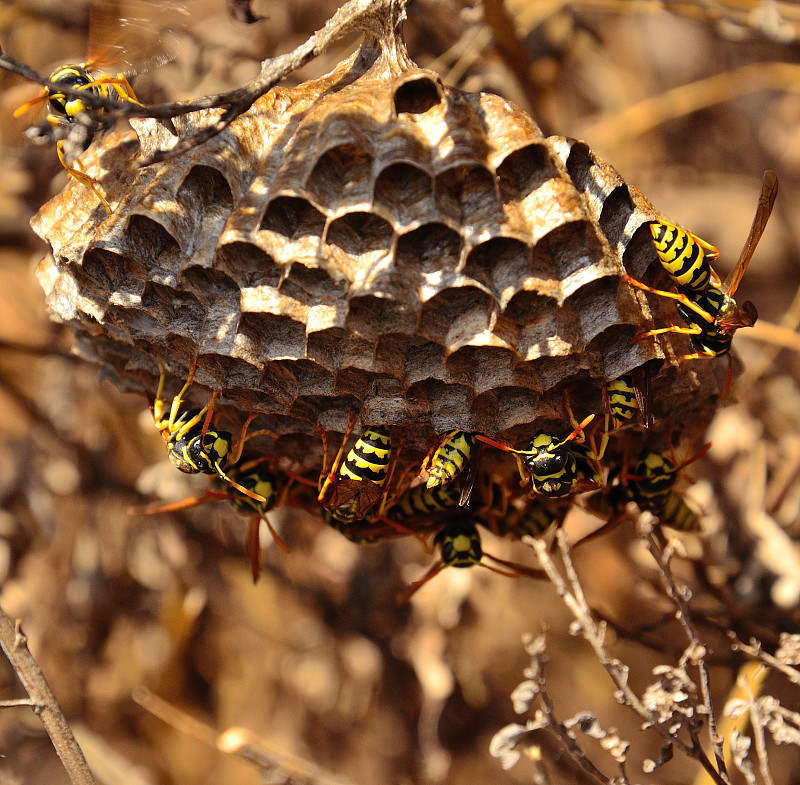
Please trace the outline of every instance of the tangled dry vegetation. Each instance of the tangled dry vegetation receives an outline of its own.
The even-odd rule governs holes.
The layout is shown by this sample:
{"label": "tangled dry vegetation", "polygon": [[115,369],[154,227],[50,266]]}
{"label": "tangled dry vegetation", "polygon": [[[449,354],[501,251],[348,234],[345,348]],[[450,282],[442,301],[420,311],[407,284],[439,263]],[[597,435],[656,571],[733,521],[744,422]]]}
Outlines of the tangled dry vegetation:
{"label": "tangled dry vegetation", "polygon": [[[733,341],[744,367],[704,436],[713,447],[682,476],[707,533],[668,539],[646,514],[576,548],[568,547],[598,522],[577,508],[555,540],[514,543],[487,535],[485,549],[496,556],[543,568],[547,580],[505,577],[482,569],[445,570],[402,606],[395,598],[434,559],[412,538],[360,547],[306,514],[279,509],[272,519],[292,551],[266,546],[261,581],[254,587],[244,552],[244,521],[222,501],[171,515],[132,516],[131,506],[195,495],[203,488],[168,463],[142,394],[123,393],[70,353],[72,334],[50,321],[34,271],[47,250],[28,227],[31,217],[65,182],[52,148],[24,147],[13,124],[3,124],[0,157],[0,605],[27,635],[27,649],[13,625],[0,630],[9,661],[3,672],[0,730],[0,783],[84,782],[80,759],[57,758],[50,740],[68,735],[51,708],[34,717],[28,705],[49,703],[35,672],[40,666],[99,783],[391,782],[788,783],[798,780],[800,552],[795,545],[800,524],[799,239],[792,209],[800,182],[797,139],[800,15],[790,3],[747,0],[676,3],[588,0],[574,2],[419,0],[404,27],[410,57],[450,86],[498,94],[530,113],[546,135],[582,138],[663,214],[719,246],[722,277],[737,258],[749,226],[762,171],[776,170],[781,190],[772,220],[737,295],[757,303],[761,320]],[[137,93],[147,104],[220,93],[256,77],[260,61],[298,46],[336,12],[336,3],[196,1],[191,24],[176,30],[176,60],[137,78]],[[0,8],[2,51],[40,72],[85,50],[87,7],[39,0]],[[659,428],[679,430],[704,410],[668,377],[655,378]],[[359,36],[351,34],[284,78],[284,90],[330,72],[358,47]],[[135,366],[132,378],[152,396],[156,379],[154,363]],[[290,449],[320,460],[314,427]],[[16,82],[0,93],[5,118],[23,100]],[[725,376],[725,360],[703,361],[709,386]],[[87,218],[74,201],[59,225]],[[266,21],[236,22],[249,8]],[[346,406],[328,426],[343,430]],[[249,400],[244,373],[236,404]]]}

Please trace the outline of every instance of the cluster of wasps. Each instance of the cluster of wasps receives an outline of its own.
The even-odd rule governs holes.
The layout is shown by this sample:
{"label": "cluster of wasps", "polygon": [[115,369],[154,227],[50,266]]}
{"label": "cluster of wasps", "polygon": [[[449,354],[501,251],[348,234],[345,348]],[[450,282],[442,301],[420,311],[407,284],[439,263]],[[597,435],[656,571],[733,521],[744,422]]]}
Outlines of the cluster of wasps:
{"label": "cluster of wasps", "polygon": [[[194,363],[184,386],[168,406],[162,397],[165,378],[163,366],[152,412],[173,464],[183,472],[213,474],[219,487],[199,497],[148,509],[148,513],[175,510],[228,498],[236,509],[249,515],[247,543],[254,580],[260,572],[259,523],[265,521],[278,547],[289,550],[267,519],[267,513],[287,498],[292,484],[314,490],[297,494],[294,500],[321,512],[324,521],[354,543],[364,544],[411,535],[438,548],[439,556],[429,570],[404,593],[405,599],[445,567],[465,568],[479,565],[506,575],[541,574],[529,567],[485,554],[481,544],[481,527],[503,537],[541,536],[563,523],[574,504],[604,520],[599,532],[624,520],[630,503],[656,516],[663,526],[685,532],[701,532],[700,516],[676,486],[680,472],[710,449],[708,444],[683,462],[657,449],[645,448],[636,460],[607,468],[604,461],[609,441],[617,430],[637,425],[647,428],[652,424],[648,404],[647,378],[642,369],[609,382],[603,390],[604,412],[602,427],[591,427],[595,413],[578,422],[565,391],[565,406],[571,429],[566,436],[542,430],[535,434],[527,448],[516,448],[479,433],[456,430],[443,434],[419,466],[407,467],[393,483],[398,453],[389,428],[381,424],[367,427],[348,451],[347,444],[357,422],[353,412],[335,458],[328,465],[329,451],[325,430],[318,427],[323,448],[323,468],[316,481],[298,474],[284,476],[281,490],[269,456],[242,458],[245,441],[266,431],[246,432],[255,415],[248,417],[236,442],[228,432],[216,430],[212,423],[217,392],[202,409],[180,410],[195,373]],[[736,267],[723,284],[710,263],[718,257],[717,249],[689,232],[663,220],[651,223],[655,250],[676,291],[661,290],[628,278],[633,287],[676,300],[683,324],[654,328],[637,336],[635,341],[665,333],[687,334],[696,351],[682,360],[712,359],[729,353],[733,331],[755,323],[756,311],[751,302],[738,306],[733,297],[770,216],[777,192],[776,173],[766,171],[754,222]],[[483,444],[515,457],[520,479],[519,489],[511,489],[480,468]]]}
{"label": "cluster of wasps", "polygon": [[[440,557],[411,591],[447,567],[483,566],[500,573],[516,575],[531,572],[529,568],[482,553],[480,526],[504,537],[539,536],[562,523],[579,494],[581,506],[613,525],[624,517],[629,502],[657,516],[663,525],[684,531],[700,531],[700,518],[675,487],[679,472],[709,449],[705,447],[683,463],[655,449],[645,449],[631,466],[606,468],[603,461],[612,432],[631,425],[638,412],[644,426],[649,427],[646,386],[627,374],[609,382],[604,391],[604,425],[599,443],[585,432],[596,416],[592,413],[578,423],[565,399],[571,430],[566,436],[539,430],[526,448],[516,448],[480,434],[458,430],[443,434],[419,467],[403,473],[397,484],[390,481],[394,468],[391,430],[381,424],[368,427],[345,454],[356,419],[352,415],[339,450],[328,468],[328,444],[323,430],[323,470],[316,482],[297,474],[284,478],[283,487],[270,467],[271,456],[242,457],[246,441],[262,432],[246,433],[255,414],[247,419],[237,440],[212,423],[217,392],[203,409],[180,410],[196,371],[193,363],[184,386],[168,406],[162,397],[165,378],[163,365],[152,413],[172,463],[183,472],[215,476],[216,486],[200,497],[148,509],[148,513],[177,510],[224,498],[249,516],[247,543],[254,579],[260,572],[259,524],[265,521],[280,548],[289,550],[267,520],[267,513],[288,498],[292,484],[315,487],[312,501],[327,523],[353,542],[368,543],[406,535],[432,539]],[[769,219],[778,189],[775,172],[766,171],[754,221],[736,267],[723,283],[711,265],[720,256],[717,248],[676,225],[659,220],[650,224],[656,254],[676,291],[660,290],[626,275],[628,284],[647,293],[675,300],[682,324],[655,327],[636,336],[635,341],[668,333],[687,334],[695,351],[680,358],[684,361],[729,356],[734,331],[754,324],[758,315],[752,302],[737,304],[733,298]],[[84,63],[57,66],[48,79],[79,94],[46,88],[14,112],[19,117],[35,106],[49,101],[47,124],[67,130],[88,112],[81,93],[117,101],[139,103],[124,71],[112,76],[101,71],[129,44],[121,45],[120,35],[131,29],[107,13],[115,4],[95,2],[92,10],[89,53]],[[520,476],[520,490],[515,492],[479,470],[482,443],[514,456]],[[57,156],[69,174],[94,192],[110,216],[110,207],[91,176],[67,162],[63,139],[57,142]]]}

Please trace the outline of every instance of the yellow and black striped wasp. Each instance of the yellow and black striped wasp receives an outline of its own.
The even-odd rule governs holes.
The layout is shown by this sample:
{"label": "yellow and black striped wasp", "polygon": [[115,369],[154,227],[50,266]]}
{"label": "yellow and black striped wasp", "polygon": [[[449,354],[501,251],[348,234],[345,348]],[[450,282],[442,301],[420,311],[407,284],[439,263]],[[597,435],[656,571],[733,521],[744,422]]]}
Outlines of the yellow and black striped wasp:
{"label": "yellow and black striped wasp", "polygon": [[[484,552],[480,536],[475,522],[470,514],[462,514],[459,518],[447,521],[434,537],[434,545],[439,547],[440,557],[421,578],[415,581],[398,596],[398,604],[406,602],[423,586],[447,567],[464,568],[479,566],[506,577],[517,578],[526,575],[536,578],[544,578],[544,572],[493,556]],[[495,564],[490,564],[483,560],[489,560]]]}
{"label": "yellow and black striped wasp", "polygon": [[387,427],[379,425],[368,427],[342,460],[348,439],[355,425],[355,413],[351,413],[342,442],[330,468],[326,470],[328,451],[325,429],[319,428],[323,442],[323,468],[319,479],[317,500],[322,505],[326,521],[339,530],[352,526],[362,527],[374,512],[381,516],[386,496],[382,488],[389,478],[392,450],[392,439]]}
{"label": "yellow and black striped wasp", "polygon": [[764,173],[758,206],[747,238],[737,263],[726,280],[722,283],[709,262],[718,259],[718,250],[694,235],[671,224],[659,221],[651,224],[656,250],[662,265],[676,286],[677,293],[655,289],[626,275],[627,282],[637,288],[676,300],[678,311],[686,326],[672,326],[650,330],[639,336],[634,340],[665,333],[687,334],[696,352],[682,356],[684,360],[718,357],[729,353],[734,331],[744,327],[752,327],[757,319],[757,309],[751,301],[737,304],[733,297],[741,281],[769,220],[779,188],[775,171],[768,170]]}
{"label": "yellow and black striped wasp", "polygon": [[549,498],[561,498],[573,492],[581,479],[593,479],[595,472],[587,463],[588,451],[574,441],[594,418],[592,413],[575,427],[566,438],[561,439],[545,431],[540,431],[535,434],[527,450],[518,450],[498,442],[482,434],[478,434],[478,439],[503,451],[511,453],[515,456],[523,483],[531,482],[534,492]]}
{"label": "yellow and black striped wasp", "polygon": [[421,466],[418,476],[422,477],[427,471],[428,475],[426,483],[427,488],[439,487],[451,482],[459,476],[461,487],[460,506],[468,505],[475,477],[475,467],[478,457],[479,444],[474,433],[461,430],[455,430],[444,434],[436,446],[429,451]]}
{"label": "yellow and black striped wasp", "polygon": [[[599,464],[605,455],[612,432],[629,425],[637,414],[644,427],[651,427],[653,421],[649,398],[649,369],[647,365],[636,367],[629,372],[607,382],[603,389],[604,419],[604,428],[599,448],[593,450],[595,463]],[[569,402],[567,397],[567,407],[569,412]],[[571,421],[575,418],[570,413]]]}
{"label": "yellow and black striped wasp", "polygon": [[261,503],[250,495],[246,495],[234,487],[231,491],[224,490],[223,481],[218,477],[219,490],[206,490],[203,496],[189,498],[173,502],[141,508],[131,508],[132,513],[147,515],[176,512],[220,500],[229,500],[234,509],[248,516],[248,523],[246,537],[246,547],[254,582],[258,581],[261,569],[260,523],[264,521],[276,545],[285,553],[290,552],[288,547],[278,534],[267,517],[267,513],[280,504],[287,494],[291,480],[287,481],[279,495],[277,476],[268,468],[264,456],[242,462],[228,469],[228,477],[241,487],[262,498]]}
{"label": "yellow and black striped wasp", "polygon": [[522,508],[511,511],[509,515],[500,521],[495,533],[513,539],[520,539],[524,536],[541,537],[554,527],[561,527],[573,503],[566,498],[549,499],[545,497],[536,496],[526,500]]}
{"label": "yellow and black striped wasp", "polygon": [[191,386],[196,370],[196,360],[192,360],[185,384],[173,399],[168,412],[165,401],[162,397],[166,374],[163,364],[159,363],[160,378],[152,410],[155,423],[166,445],[169,459],[183,473],[216,475],[241,493],[260,503],[265,503],[265,497],[239,483],[223,470],[227,463],[236,464],[240,459],[249,423],[257,416],[253,413],[246,419],[236,444],[229,432],[213,430],[210,425],[219,391],[214,391],[207,405],[201,409],[195,408],[180,413],[183,397]]}
{"label": "yellow and black striped wasp", "polygon": [[[187,13],[184,4],[166,0],[93,0],[90,11],[86,56],[83,62],[62,64],[53,69],[48,80],[93,96],[119,102],[139,103],[128,77],[171,60],[169,33],[181,14]],[[38,95],[19,106],[13,116],[19,118],[35,106],[48,102],[49,108],[46,120],[52,130],[72,132],[79,126],[84,133],[82,147],[88,146],[96,132],[102,128],[101,116],[109,110],[92,107],[79,97],[45,87]],[[106,199],[97,187],[97,180],[82,170],[77,159],[72,166],[68,161],[63,132],[55,145],[59,161],[70,176],[90,189],[99,199],[109,216],[111,211]],[[89,117],[98,118],[93,124]]]}
{"label": "yellow and black striped wasp", "polygon": [[651,512],[658,517],[662,525],[681,531],[692,532],[701,530],[700,517],[686,503],[681,494],[674,489],[678,472],[704,455],[711,447],[710,442],[687,460],[677,465],[661,452],[654,450],[645,450],[641,453],[633,470],[634,474],[626,476],[630,498],[635,501],[641,510]]}
{"label": "yellow and black striped wasp", "polygon": [[661,525],[683,532],[698,532],[702,530],[700,516],[688,505],[680,492],[674,488],[679,471],[703,456],[712,446],[706,443],[695,455],[678,464],[661,451],[646,449],[641,452],[633,469],[633,475],[615,470],[610,474],[605,488],[588,495],[584,501],[585,509],[606,521],[605,525],[582,540],[582,543],[614,528],[623,520],[628,502],[635,502],[641,511],[647,511],[658,517]]}

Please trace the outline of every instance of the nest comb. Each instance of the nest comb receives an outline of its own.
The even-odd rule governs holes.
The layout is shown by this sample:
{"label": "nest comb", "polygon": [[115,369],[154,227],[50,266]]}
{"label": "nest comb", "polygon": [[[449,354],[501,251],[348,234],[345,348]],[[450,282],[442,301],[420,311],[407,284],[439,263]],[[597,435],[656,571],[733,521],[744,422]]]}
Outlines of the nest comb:
{"label": "nest comb", "polygon": [[[137,157],[174,145],[178,138],[154,120],[133,120],[133,131],[105,134],[82,157],[84,167],[99,183],[114,211],[109,219],[91,191],[73,181],[38,213],[32,226],[53,250],[37,271],[54,315],[74,330],[79,354],[103,364],[117,383],[153,396],[162,360],[176,390],[193,358],[198,358],[198,384],[221,391],[219,407],[235,420],[259,411],[265,426],[283,435],[285,452],[298,459],[307,453],[317,423],[342,432],[350,410],[359,411],[364,424],[383,423],[403,430],[407,449],[425,452],[439,432],[461,427],[518,443],[543,426],[565,431],[564,390],[569,391],[578,416],[601,411],[601,389],[607,381],[649,362],[653,412],[665,423],[678,411],[683,428],[706,422],[724,384],[725,362],[677,363],[687,339],[668,335],[634,344],[631,339],[643,325],[675,323],[674,303],[632,290],[624,273],[663,284],[647,224],[658,216],[645,198],[582,142],[543,135],[531,118],[500,97],[446,87],[435,73],[414,66],[398,37],[369,34],[359,51],[326,76],[291,89],[274,87],[222,133],[184,155],[140,169]],[[209,110],[175,120],[182,137],[215,121],[220,112]]]}

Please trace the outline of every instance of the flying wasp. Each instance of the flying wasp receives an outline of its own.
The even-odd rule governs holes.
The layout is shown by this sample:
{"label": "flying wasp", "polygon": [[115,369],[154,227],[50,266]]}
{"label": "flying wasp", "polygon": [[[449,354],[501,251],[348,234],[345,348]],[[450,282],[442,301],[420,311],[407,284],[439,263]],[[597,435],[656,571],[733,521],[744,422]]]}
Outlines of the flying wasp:
{"label": "flying wasp", "polygon": [[257,415],[251,414],[244,423],[239,438],[234,445],[230,432],[213,430],[210,425],[219,391],[214,391],[208,403],[201,409],[193,408],[179,415],[183,397],[191,386],[196,370],[196,360],[192,360],[185,384],[173,399],[168,413],[162,396],[165,379],[165,367],[159,362],[160,378],[152,410],[155,423],[167,447],[168,457],[175,467],[185,473],[199,473],[216,475],[241,493],[260,503],[266,502],[264,496],[244,486],[225,473],[224,468],[227,463],[236,464],[240,459],[249,424]]}
{"label": "flying wasp", "polygon": [[476,439],[476,434],[461,430],[455,430],[444,434],[436,446],[429,451],[420,468],[419,474],[421,478],[427,471],[428,475],[426,485],[428,489],[448,484],[458,477],[461,478],[461,493],[459,504],[464,507],[468,504],[475,477],[475,464],[477,460],[477,452],[480,446]]}
{"label": "flying wasp", "polygon": [[[738,305],[733,297],[741,281],[769,220],[777,194],[778,183],[775,171],[768,170],[764,173],[758,206],[747,238],[737,263],[726,280],[722,283],[708,261],[719,257],[716,249],[690,233],[664,222],[655,222],[651,227],[660,261],[676,286],[677,292],[657,290],[626,275],[626,280],[634,287],[676,300],[679,313],[686,327],[672,326],[650,330],[638,336],[634,340],[665,333],[687,334],[696,352],[682,356],[684,360],[718,357],[729,353],[733,334],[737,329],[754,326],[758,315],[755,305],[750,300]],[[730,365],[727,389],[730,383]]]}
{"label": "flying wasp", "polygon": [[267,513],[280,504],[287,494],[291,480],[285,484],[279,495],[279,485],[274,473],[266,467],[264,458],[256,458],[231,467],[227,475],[240,486],[261,497],[263,501],[259,502],[252,496],[244,494],[235,488],[229,492],[222,489],[222,480],[217,478],[221,490],[206,490],[203,496],[184,499],[174,502],[141,508],[132,508],[132,513],[149,515],[176,512],[220,500],[229,500],[234,509],[248,516],[248,524],[246,536],[246,547],[254,583],[258,581],[261,569],[260,523],[264,521],[276,545],[286,553],[290,552],[288,547],[278,534],[267,517]]}
{"label": "flying wasp", "polygon": [[[124,7],[115,0],[94,0],[91,6],[85,62],[61,64],[50,73],[48,80],[70,89],[108,100],[140,104],[128,80],[134,74],[161,64],[171,59],[164,31],[177,16],[187,12],[183,5],[169,0],[126,0]],[[108,109],[93,107],[80,97],[45,86],[37,96],[19,106],[14,112],[14,117],[19,118],[34,106],[48,102],[50,109],[45,119],[53,131],[73,131],[78,125],[79,114],[89,117],[92,112],[98,120],[92,124],[82,120],[80,124],[84,131],[83,147],[88,146],[96,132],[102,128],[100,117]],[[97,187],[97,180],[82,170],[78,161],[69,164],[63,133],[56,146],[59,161],[70,176],[91,190],[101,202],[108,215],[112,212],[106,199]],[[108,74],[119,68],[117,75]]]}

